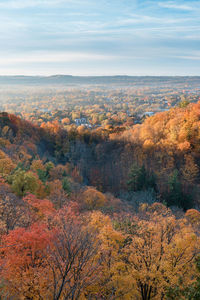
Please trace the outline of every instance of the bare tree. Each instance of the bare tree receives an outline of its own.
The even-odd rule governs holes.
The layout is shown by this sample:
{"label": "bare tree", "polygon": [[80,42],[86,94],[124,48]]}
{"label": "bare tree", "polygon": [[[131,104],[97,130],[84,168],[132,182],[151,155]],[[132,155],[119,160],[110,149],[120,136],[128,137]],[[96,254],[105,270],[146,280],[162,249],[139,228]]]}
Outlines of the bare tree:
{"label": "bare tree", "polygon": [[82,228],[81,224],[73,224],[71,221],[68,225],[64,220],[62,226],[62,227],[49,249],[49,264],[53,279],[51,282],[50,287],[54,300],[63,299],[78,299],[82,291],[93,282],[97,279],[97,270],[100,266],[100,259],[97,259],[96,255],[98,250],[99,244],[96,239],[95,234],[88,230]]}

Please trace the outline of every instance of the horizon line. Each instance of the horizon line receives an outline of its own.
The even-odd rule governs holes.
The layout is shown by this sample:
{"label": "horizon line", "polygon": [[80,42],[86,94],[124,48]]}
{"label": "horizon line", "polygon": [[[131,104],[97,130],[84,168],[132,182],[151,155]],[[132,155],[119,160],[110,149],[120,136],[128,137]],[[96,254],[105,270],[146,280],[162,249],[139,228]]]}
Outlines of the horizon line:
{"label": "horizon line", "polygon": [[47,77],[45,78],[52,77],[62,77],[66,76],[71,77],[200,77],[200,73],[199,75],[162,75],[138,75],[122,74],[104,75],[81,75],[63,74],[58,74],[54,73],[56,74],[45,75],[39,74],[35,75],[28,74],[30,75],[20,74],[13,74],[8,75],[0,74],[0,77]]}

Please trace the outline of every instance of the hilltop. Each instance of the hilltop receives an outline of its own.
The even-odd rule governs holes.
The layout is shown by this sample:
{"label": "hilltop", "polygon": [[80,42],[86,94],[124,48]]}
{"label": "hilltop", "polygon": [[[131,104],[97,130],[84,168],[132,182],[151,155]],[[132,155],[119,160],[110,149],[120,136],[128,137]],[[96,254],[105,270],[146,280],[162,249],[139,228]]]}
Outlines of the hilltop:
{"label": "hilltop", "polygon": [[198,85],[200,82],[200,76],[127,76],[123,75],[113,76],[80,76],[64,75],[42,76],[25,76],[19,75],[17,76],[0,76],[0,85],[61,85],[113,85],[124,86],[129,85],[142,86],[140,85],[153,86],[174,85],[181,84],[189,84]]}

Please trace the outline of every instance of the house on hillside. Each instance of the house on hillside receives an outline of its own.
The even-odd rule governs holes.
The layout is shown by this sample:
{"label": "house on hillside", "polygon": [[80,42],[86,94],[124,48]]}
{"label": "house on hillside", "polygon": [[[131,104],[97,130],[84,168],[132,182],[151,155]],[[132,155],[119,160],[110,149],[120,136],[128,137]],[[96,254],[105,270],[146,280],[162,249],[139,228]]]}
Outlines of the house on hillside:
{"label": "house on hillside", "polygon": [[88,124],[87,123],[87,119],[85,118],[79,118],[74,120],[77,126],[82,125]]}

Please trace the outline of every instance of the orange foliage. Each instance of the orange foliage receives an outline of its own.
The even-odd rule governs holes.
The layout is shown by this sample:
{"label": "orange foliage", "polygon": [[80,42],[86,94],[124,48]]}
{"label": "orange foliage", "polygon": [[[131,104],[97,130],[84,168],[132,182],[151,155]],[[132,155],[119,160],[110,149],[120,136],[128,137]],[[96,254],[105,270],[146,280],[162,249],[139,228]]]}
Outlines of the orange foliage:
{"label": "orange foliage", "polygon": [[26,202],[28,203],[31,210],[32,216],[32,222],[36,222],[37,221],[42,220],[46,221],[54,212],[55,214],[55,210],[53,206],[52,202],[46,199],[37,199],[35,195],[30,194],[23,198],[24,202]]}
{"label": "orange foliage", "polygon": [[54,180],[49,183],[50,191],[49,199],[52,201],[56,209],[57,208],[61,208],[67,202],[68,198],[68,197],[63,189],[62,184],[63,183],[59,180]]}

